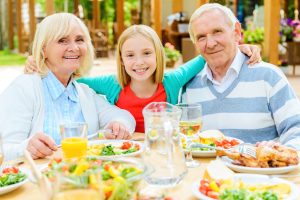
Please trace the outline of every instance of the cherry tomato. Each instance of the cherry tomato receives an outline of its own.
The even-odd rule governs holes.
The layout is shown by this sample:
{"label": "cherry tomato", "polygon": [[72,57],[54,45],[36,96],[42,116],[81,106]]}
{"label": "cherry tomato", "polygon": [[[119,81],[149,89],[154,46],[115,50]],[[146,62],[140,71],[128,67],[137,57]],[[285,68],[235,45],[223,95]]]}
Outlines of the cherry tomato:
{"label": "cherry tomato", "polygon": [[67,165],[63,165],[61,169],[63,173],[64,172],[65,172],[69,170],[69,166]]}
{"label": "cherry tomato", "polygon": [[54,158],[54,161],[56,161],[56,163],[60,163],[62,160],[62,158]]}
{"label": "cherry tomato", "polygon": [[95,160],[95,164],[99,166],[103,165],[102,164],[102,160]]}
{"label": "cherry tomato", "polygon": [[111,196],[112,192],[113,191],[107,191],[109,192],[105,192],[105,197],[108,198]]}
{"label": "cherry tomato", "polygon": [[134,146],[136,150],[139,150],[140,148],[141,147],[137,144],[134,145]]}
{"label": "cherry tomato", "polygon": [[213,191],[209,191],[207,194],[207,196],[214,199],[218,199],[219,193]]}
{"label": "cherry tomato", "polygon": [[123,144],[121,148],[122,149],[126,150],[130,148],[132,145],[130,142],[123,142]]}
{"label": "cherry tomato", "polygon": [[237,139],[232,139],[230,143],[231,143],[232,146],[234,146],[240,143],[238,142],[240,141],[235,140]]}
{"label": "cherry tomato", "polygon": [[110,167],[107,163],[105,166],[104,164],[104,168],[107,172],[108,171]]}
{"label": "cherry tomato", "polygon": [[15,174],[19,173],[19,169],[18,168],[13,166],[14,167],[8,167],[3,169],[2,172],[2,173],[7,174],[8,173]]}
{"label": "cherry tomato", "polygon": [[207,194],[207,188],[205,188],[202,186],[200,186],[199,189],[200,192],[205,195]]}
{"label": "cherry tomato", "polygon": [[209,183],[208,179],[203,179],[200,181],[200,185],[203,185],[205,183]]}
{"label": "cherry tomato", "polygon": [[220,141],[215,141],[215,145],[217,146],[221,146],[222,144],[222,142]]}
{"label": "cherry tomato", "polygon": [[215,181],[218,187],[221,187],[222,183],[222,181],[221,180],[217,180]]}

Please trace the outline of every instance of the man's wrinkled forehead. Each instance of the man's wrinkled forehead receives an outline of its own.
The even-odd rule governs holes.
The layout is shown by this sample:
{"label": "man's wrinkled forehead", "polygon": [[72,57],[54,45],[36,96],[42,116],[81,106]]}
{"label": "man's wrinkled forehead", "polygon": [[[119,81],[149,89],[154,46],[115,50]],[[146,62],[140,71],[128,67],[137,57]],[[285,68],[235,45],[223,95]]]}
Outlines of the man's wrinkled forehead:
{"label": "man's wrinkled forehead", "polygon": [[[220,21],[224,20],[229,27],[233,27],[233,25],[231,21],[224,11],[220,9],[216,8],[213,8],[209,10],[206,10],[199,15],[198,18],[198,19],[204,17],[206,17],[209,13],[211,17],[211,15],[214,15],[214,17],[218,17]],[[209,19],[211,18],[206,19],[211,21],[207,21],[211,23],[212,23],[216,22]],[[204,27],[203,27],[204,29],[206,28]]]}

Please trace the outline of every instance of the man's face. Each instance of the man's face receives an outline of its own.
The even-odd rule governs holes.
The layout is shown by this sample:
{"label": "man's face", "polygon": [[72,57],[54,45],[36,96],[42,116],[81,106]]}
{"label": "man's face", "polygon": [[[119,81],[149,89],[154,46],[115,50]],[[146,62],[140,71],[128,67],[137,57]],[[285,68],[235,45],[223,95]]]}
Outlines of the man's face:
{"label": "man's face", "polygon": [[207,62],[210,68],[225,68],[229,67],[233,60],[235,56],[237,48],[238,42],[240,39],[241,30],[239,22],[235,24],[235,28],[234,30],[231,28],[227,19],[221,11],[217,10],[213,10],[205,12],[199,17],[192,22],[192,28],[195,38],[195,45],[197,49]]}

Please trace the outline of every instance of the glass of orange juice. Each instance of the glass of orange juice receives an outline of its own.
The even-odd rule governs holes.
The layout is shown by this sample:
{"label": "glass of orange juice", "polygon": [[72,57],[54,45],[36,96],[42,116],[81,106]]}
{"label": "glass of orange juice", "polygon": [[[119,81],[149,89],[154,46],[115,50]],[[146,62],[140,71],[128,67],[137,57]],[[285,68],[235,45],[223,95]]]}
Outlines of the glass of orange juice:
{"label": "glass of orange juice", "polygon": [[71,123],[67,123],[60,125],[60,133],[62,138],[62,142],[61,143],[62,147],[63,155],[65,159],[86,157],[84,156],[86,156],[88,142],[87,135],[87,124],[85,123],[78,122],[75,122]]}

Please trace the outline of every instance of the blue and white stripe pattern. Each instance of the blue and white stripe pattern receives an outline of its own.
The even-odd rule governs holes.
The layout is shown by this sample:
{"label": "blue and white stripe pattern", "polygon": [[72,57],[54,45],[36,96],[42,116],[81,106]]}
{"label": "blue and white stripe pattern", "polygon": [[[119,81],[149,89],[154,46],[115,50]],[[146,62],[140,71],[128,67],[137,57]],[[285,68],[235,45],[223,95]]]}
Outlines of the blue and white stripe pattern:
{"label": "blue and white stripe pattern", "polygon": [[63,123],[70,122],[85,122],[85,121],[80,104],[79,97],[73,82],[74,80],[69,83],[66,88],[55,76],[50,70],[46,77],[42,78],[43,85],[45,108],[44,126],[43,131],[54,139],[57,144],[60,144],[61,138],[59,132],[59,125]]}
{"label": "blue and white stripe pattern", "polygon": [[206,78],[203,79],[201,72],[187,84],[186,91],[183,96],[183,101],[190,103],[201,102],[203,109],[203,130],[214,129],[220,129],[225,135],[238,138],[245,141],[253,143],[264,140],[271,140],[280,137],[280,142],[289,146],[292,146],[300,150],[300,103],[294,92],[283,73],[276,67],[270,64],[262,62],[250,67],[249,68],[246,62],[248,59],[244,54],[244,62],[238,76],[230,86],[223,93],[218,93],[213,86],[211,81]]}

